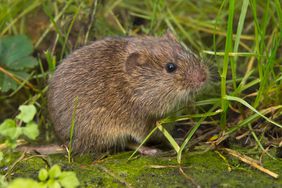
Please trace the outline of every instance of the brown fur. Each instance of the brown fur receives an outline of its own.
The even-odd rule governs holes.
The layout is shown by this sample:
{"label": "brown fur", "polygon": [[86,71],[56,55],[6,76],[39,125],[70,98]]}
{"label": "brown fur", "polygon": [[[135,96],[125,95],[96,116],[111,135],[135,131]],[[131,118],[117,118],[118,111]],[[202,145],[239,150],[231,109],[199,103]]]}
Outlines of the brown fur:
{"label": "brown fur", "polygon": [[[67,143],[70,138],[70,129],[75,98],[77,98],[77,105],[75,115],[75,127],[73,145],[74,152],[97,152],[104,151],[116,146],[125,147],[130,140],[141,142],[152,129],[156,121],[175,108],[182,105],[189,98],[190,92],[200,89],[205,81],[199,81],[199,76],[203,75],[202,79],[206,80],[208,72],[206,67],[192,52],[184,50],[181,46],[170,33],[162,37],[130,37],[108,38],[94,42],[89,45],[77,50],[68,56],[58,67],[50,81],[48,95],[48,106],[51,118],[54,124],[55,130],[60,138]],[[165,70],[165,65],[170,62],[174,62],[178,66],[175,72],[169,73]]]}

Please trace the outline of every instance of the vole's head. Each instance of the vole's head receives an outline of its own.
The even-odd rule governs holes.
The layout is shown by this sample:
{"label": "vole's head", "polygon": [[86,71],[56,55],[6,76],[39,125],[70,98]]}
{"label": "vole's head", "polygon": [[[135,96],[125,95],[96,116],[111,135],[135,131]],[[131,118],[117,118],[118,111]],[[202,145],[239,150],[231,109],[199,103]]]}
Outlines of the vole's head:
{"label": "vole's head", "polygon": [[166,113],[173,109],[177,105],[188,99],[191,94],[202,88],[207,81],[209,73],[206,65],[190,50],[185,50],[171,33],[167,33],[162,37],[158,38],[148,37],[137,39],[133,43],[129,42],[128,47],[128,56],[124,68],[127,78],[133,89],[133,100],[138,101],[143,108],[150,108],[157,113]]}

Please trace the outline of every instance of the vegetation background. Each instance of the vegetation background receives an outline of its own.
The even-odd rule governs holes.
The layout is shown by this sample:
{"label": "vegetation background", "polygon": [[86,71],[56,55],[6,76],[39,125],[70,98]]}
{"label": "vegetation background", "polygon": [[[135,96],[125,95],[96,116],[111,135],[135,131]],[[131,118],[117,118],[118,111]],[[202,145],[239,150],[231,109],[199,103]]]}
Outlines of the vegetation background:
{"label": "vegetation background", "polygon": [[[176,35],[183,45],[191,48],[209,63],[212,70],[212,77],[208,87],[189,108],[183,110],[181,114],[173,114],[160,122],[154,131],[162,130],[177,154],[173,159],[177,165],[183,165],[183,155],[189,153],[187,150],[212,150],[220,156],[224,164],[232,169],[236,169],[236,165],[230,165],[222,153],[232,154],[235,150],[259,160],[258,165],[265,165],[264,160],[269,159],[268,163],[273,163],[275,169],[281,173],[282,139],[282,44],[282,15],[281,0],[227,0],[220,1],[204,0],[200,1],[196,0],[84,0],[80,1],[72,0],[0,0],[0,123],[0,157],[1,171],[0,185],[7,186],[17,176],[13,176],[14,170],[20,162],[32,156],[15,152],[15,148],[25,142],[30,142],[36,145],[41,145],[55,142],[55,138],[46,108],[46,96],[48,76],[53,73],[57,64],[74,50],[94,40],[100,39],[106,36],[149,35],[161,36],[168,28]],[[56,172],[61,173],[60,167],[55,166],[52,171],[42,170],[38,181],[44,186],[50,181],[61,186],[67,186]],[[163,125],[171,122],[177,122],[180,132],[174,133],[182,139],[183,144],[179,145],[171,135],[163,129]],[[210,182],[195,178],[188,177],[191,184],[208,186]],[[130,183],[115,177],[126,186],[136,185],[136,179]],[[280,177],[278,180],[270,183],[275,186],[282,182]],[[72,179],[75,175],[71,174],[67,180]],[[213,161],[212,155],[207,159]],[[36,188],[36,182],[31,181]],[[70,152],[68,158],[71,162]]]}

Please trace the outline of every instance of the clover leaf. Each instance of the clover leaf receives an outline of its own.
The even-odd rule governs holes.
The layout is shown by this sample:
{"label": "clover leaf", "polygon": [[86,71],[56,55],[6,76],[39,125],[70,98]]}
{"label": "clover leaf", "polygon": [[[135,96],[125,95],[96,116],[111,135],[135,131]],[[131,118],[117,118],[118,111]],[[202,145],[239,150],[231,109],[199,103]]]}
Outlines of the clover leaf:
{"label": "clover leaf", "polygon": [[12,36],[4,37],[0,38],[0,67],[6,71],[6,75],[3,71],[0,71],[0,89],[2,92],[6,92],[11,89],[14,90],[17,88],[18,83],[7,74],[7,72],[13,75],[18,79],[22,80],[26,80],[30,74],[27,73],[29,70],[37,65],[37,60],[33,57],[31,55],[33,51],[33,46],[31,40],[27,36],[23,35],[18,35],[16,36]]}
{"label": "clover leaf", "polygon": [[41,168],[38,175],[38,179],[41,181],[46,181],[48,177],[48,171],[46,169],[42,168],[42,170]]}
{"label": "clover leaf", "polygon": [[16,122],[14,120],[10,119],[6,119],[0,126],[0,134],[9,138],[12,140],[13,140],[17,139],[20,135],[21,133],[21,128],[16,126]]}
{"label": "clover leaf", "polygon": [[62,172],[62,173],[59,180],[60,184],[64,187],[69,188],[74,188],[79,186],[79,182],[77,178],[75,173],[70,171],[66,172]]}
{"label": "clover leaf", "polygon": [[8,185],[8,188],[46,188],[46,186],[37,182],[36,181],[32,179],[18,178],[14,180]]}
{"label": "clover leaf", "polygon": [[22,128],[22,133],[29,138],[33,140],[35,140],[39,134],[38,125],[34,122],[30,122],[28,123],[27,123],[25,127]]}
{"label": "clover leaf", "polygon": [[20,112],[21,113],[17,115],[16,118],[23,121],[23,122],[27,123],[31,121],[31,119],[32,121],[36,113],[36,107],[35,109],[34,105],[21,105],[19,108]]}
{"label": "clover leaf", "polygon": [[52,166],[52,167],[49,171],[49,173],[50,179],[54,179],[59,177],[61,174],[61,170],[60,166],[56,165]]}

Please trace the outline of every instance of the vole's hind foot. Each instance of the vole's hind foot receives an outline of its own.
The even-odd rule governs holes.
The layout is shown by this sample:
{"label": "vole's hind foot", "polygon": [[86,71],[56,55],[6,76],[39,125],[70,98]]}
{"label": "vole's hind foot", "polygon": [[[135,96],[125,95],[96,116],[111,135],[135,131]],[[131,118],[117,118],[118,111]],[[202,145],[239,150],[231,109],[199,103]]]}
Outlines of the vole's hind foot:
{"label": "vole's hind foot", "polygon": [[143,155],[154,156],[159,155],[163,152],[162,151],[156,148],[152,148],[143,146],[137,151],[141,154]]}
{"label": "vole's hind foot", "polygon": [[142,147],[137,151],[142,155],[152,156],[165,157],[171,157],[176,155],[177,154],[174,150],[164,151],[159,149],[147,147]]}
{"label": "vole's hind foot", "polygon": [[[159,149],[145,146],[141,146],[138,150],[138,152],[142,155],[153,156],[157,156],[161,154],[162,152],[163,154],[163,151]],[[136,150],[139,146],[139,144],[130,144],[126,147],[131,150]]]}

